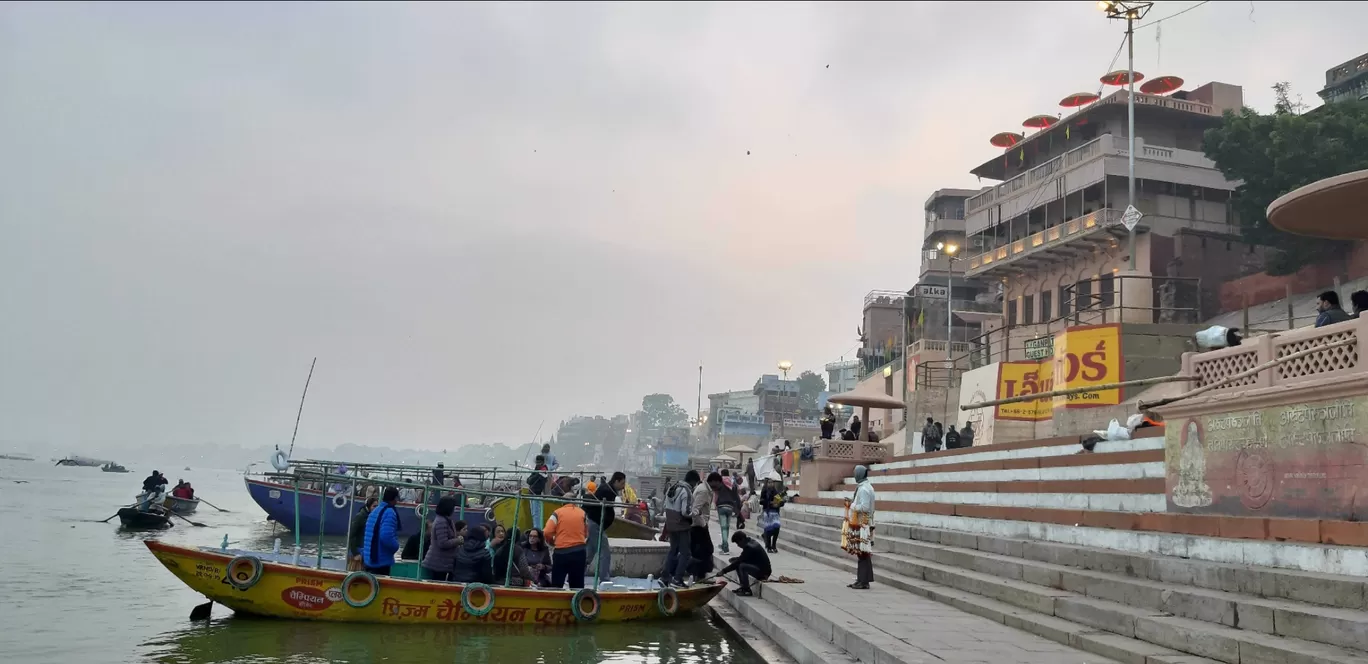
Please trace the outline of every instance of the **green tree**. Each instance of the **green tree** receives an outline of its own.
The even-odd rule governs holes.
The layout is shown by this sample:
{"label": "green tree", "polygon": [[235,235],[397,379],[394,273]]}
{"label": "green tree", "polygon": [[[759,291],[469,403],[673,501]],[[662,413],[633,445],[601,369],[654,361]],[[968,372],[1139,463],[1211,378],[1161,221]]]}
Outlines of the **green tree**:
{"label": "green tree", "polygon": [[651,428],[688,426],[688,413],[674,401],[673,397],[667,394],[653,394],[642,397],[642,410],[645,415],[646,427]]}
{"label": "green tree", "polygon": [[1270,226],[1266,214],[1267,206],[1278,197],[1304,185],[1347,172],[1368,169],[1368,103],[1355,101],[1329,104],[1303,114],[1301,98],[1293,96],[1286,82],[1273,85],[1277,99],[1273,114],[1261,114],[1249,108],[1226,112],[1221,126],[1206,131],[1202,149],[1228,179],[1242,181],[1232,197],[1232,206],[1239,218],[1243,237],[1252,243],[1273,248],[1265,271],[1274,275],[1290,274],[1309,264],[1343,256],[1351,243],[1292,235]]}
{"label": "green tree", "polygon": [[798,376],[797,381],[799,389],[799,407],[806,409],[815,409],[817,405],[817,399],[820,393],[826,389],[826,381],[821,375],[806,369]]}

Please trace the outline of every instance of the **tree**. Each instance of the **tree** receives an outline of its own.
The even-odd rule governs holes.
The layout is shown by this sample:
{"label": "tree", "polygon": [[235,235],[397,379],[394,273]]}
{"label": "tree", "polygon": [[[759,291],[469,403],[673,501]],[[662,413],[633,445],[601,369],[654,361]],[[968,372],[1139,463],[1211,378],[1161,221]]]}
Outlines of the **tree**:
{"label": "tree", "polygon": [[799,407],[805,409],[816,409],[818,395],[827,388],[826,382],[821,375],[806,369],[798,376],[797,380],[799,391]]}
{"label": "tree", "polygon": [[1221,126],[1206,131],[1202,149],[1229,180],[1243,181],[1233,194],[1232,206],[1239,218],[1243,237],[1251,243],[1273,248],[1265,271],[1274,275],[1291,274],[1306,265],[1344,256],[1352,243],[1292,235],[1272,227],[1265,216],[1268,205],[1277,198],[1297,188],[1328,177],[1368,168],[1368,103],[1356,101],[1329,104],[1304,114],[1298,112],[1306,105],[1292,95],[1286,83],[1273,85],[1277,98],[1274,114],[1260,114],[1250,108],[1226,112]]}
{"label": "tree", "polygon": [[688,413],[675,402],[672,396],[658,393],[644,396],[642,400],[642,410],[645,415],[646,428],[672,427],[688,426]]}

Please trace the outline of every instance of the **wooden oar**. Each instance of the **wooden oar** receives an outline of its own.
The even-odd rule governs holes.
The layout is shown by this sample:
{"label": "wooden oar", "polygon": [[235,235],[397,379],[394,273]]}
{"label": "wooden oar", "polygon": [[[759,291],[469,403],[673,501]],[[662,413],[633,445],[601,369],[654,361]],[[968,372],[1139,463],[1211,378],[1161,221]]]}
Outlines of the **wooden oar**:
{"label": "wooden oar", "polygon": [[196,522],[189,519],[172,511],[168,510],[168,513],[172,516],[179,518],[196,527],[207,527],[207,525],[202,523]]}
{"label": "wooden oar", "polygon": [[231,511],[219,507],[202,498],[199,498],[200,502],[202,502],[219,511],[219,512],[230,513]]}

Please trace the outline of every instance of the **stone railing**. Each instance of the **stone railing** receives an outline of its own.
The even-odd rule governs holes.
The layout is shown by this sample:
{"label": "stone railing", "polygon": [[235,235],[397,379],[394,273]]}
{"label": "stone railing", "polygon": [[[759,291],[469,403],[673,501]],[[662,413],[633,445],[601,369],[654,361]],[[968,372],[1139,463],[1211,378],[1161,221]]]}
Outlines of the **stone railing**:
{"label": "stone railing", "polygon": [[882,462],[892,458],[891,444],[862,441],[828,440],[820,440],[816,450],[816,460],[867,462]]}
{"label": "stone railing", "polygon": [[1316,379],[1332,379],[1363,373],[1368,369],[1359,359],[1358,338],[1368,336],[1368,319],[1356,318],[1345,322],[1320,328],[1308,327],[1270,335],[1262,335],[1245,340],[1240,346],[1199,353],[1186,353],[1183,360],[1183,375],[1197,377],[1190,387],[1202,387],[1253,369],[1259,365],[1325,344],[1354,339],[1354,343],[1321,350],[1213,389],[1217,391],[1275,387]]}

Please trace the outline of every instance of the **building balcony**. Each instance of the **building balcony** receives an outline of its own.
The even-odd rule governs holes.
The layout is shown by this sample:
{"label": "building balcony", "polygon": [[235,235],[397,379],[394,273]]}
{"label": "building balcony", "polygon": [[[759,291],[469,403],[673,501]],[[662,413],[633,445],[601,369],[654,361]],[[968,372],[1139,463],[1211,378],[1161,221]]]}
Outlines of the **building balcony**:
{"label": "building balcony", "polygon": [[1122,210],[1106,208],[1076,219],[1070,220],[1031,235],[969,257],[966,275],[972,277],[1026,270],[1038,264],[1067,260],[1091,251],[1095,247],[1127,234],[1121,220]]}
{"label": "building balcony", "polygon": [[923,253],[919,275],[925,275],[931,271],[942,272],[949,272],[957,275],[965,273],[967,260],[957,259],[952,260],[943,256],[937,256],[934,260]]}
{"label": "building balcony", "polygon": [[964,218],[938,218],[934,220],[928,219],[925,223],[925,228],[924,237],[929,240],[936,236],[949,234],[959,236],[963,236],[965,232],[965,226],[966,222]]}
{"label": "building balcony", "polygon": [[[1128,173],[1128,142],[1124,137],[1107,134],[1008,180],[966,201],[966,232],[971,235],[1049,203],[1075,194],[1085,188],[1103,181],[1109,175],[1125,177]],[[1235,185],[1229,182],[1202,152],[1148,144],[1143,137],[1136,137],[1136,175],[1138,179],[1153,180],[1216,189],[1233,190]]]}

